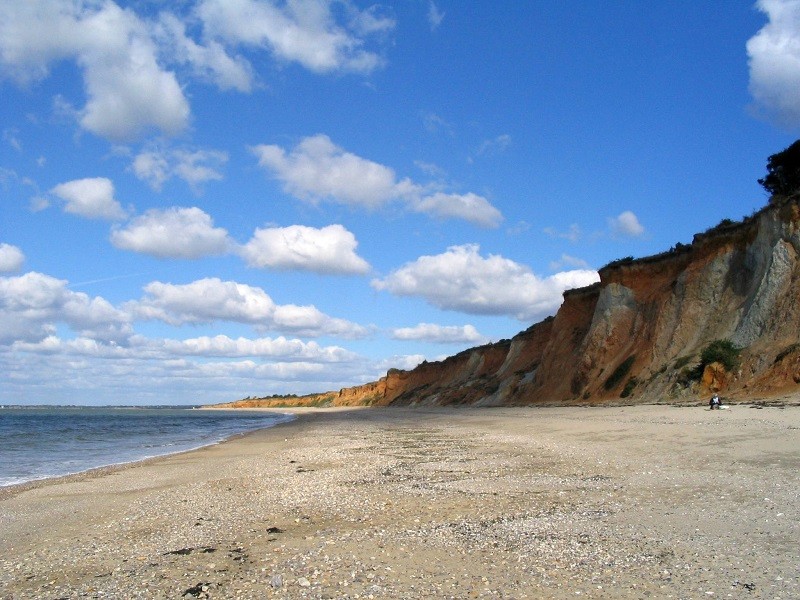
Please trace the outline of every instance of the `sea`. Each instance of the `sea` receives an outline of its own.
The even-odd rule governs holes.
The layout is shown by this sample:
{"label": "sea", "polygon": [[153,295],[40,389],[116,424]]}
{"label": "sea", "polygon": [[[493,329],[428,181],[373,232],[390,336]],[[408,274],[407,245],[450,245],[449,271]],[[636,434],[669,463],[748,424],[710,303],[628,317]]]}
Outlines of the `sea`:
{"label": "sea", "polygon": [[99,467],[122,464],[212,445],[239,434],[272,426],[293,419],[291,415],[260,411],[212,410],[198,410],[191,408],[161,407],[0,406],[0,487],[53,477],[77,473]]}

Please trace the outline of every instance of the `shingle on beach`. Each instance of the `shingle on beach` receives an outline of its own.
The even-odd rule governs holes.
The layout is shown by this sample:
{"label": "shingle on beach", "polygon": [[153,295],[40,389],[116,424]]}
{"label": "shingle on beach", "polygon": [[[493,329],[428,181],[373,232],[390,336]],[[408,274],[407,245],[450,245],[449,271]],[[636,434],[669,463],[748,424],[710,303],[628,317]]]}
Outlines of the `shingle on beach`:
{"label": "shingle on beach", "polygon": [[572,408],[298,410],[298,420],[197,451],[0,490],[0,598],[577,598],[800,598],[798,543],[800,539],[800,407],[738,405],[724,411],[653,405],[629,407]]}

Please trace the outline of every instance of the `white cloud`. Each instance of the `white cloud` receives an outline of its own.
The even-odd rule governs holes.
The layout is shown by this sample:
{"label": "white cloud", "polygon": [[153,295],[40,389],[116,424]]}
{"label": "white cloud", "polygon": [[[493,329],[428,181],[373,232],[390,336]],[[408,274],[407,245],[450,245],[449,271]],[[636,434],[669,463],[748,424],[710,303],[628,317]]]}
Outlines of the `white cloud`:
{"label": "white cloud", "polygon": [[199,44],[186,35],[186,24],[172,14],[161,13],[155,35],[168,47],[173,59],[180,63],[190,65],[195,75],[200,79],[213,82],[222,90],[234,89],[244,93],[252,91],[254,76],[251,65],[241,56],[231,57],[220,42],[212,40],[206,45]]}
{"label": "white cloud", "polygon": [[[387,32],[396,26],[393,19],[381,16],[375,6],[361,12],[348,2],[334,14],[329,0],[302,0],[279,4],[270,0],[202,0],[185,20],[165,10],[152,19],[138,16],[135,6],[123,7],[113,0],[30,0],[0,3],[0,73],[25,86],[46,78],[52,65],[73,60],[81,71],[86,103],[77,109],[63,96],[56,99],[62,113],[76,119],[83,129],[115,141],[129,140],[153,130],[172,136],[186,130],[190,123],[190,106],[172,66],[186,67],[186,75],[215,84],[223,90],[252,91],[255,77],[253,67],[243,56],[230,51],[236,46],[269,50],[278,61],[293,61],[315,72],[369,72],[385,63],[379,54],[366,48],[368,39]],[[201,24],[203,41],[195,41],[186,30],[195,23]]]}
{"label": "white cloud", "polygon": [[167,156],[164,152],[156,150],[147,150],[139,153],[134,159],[132,164],[132,168],[135,174],[139,179],[147,182],[153,189],[158,191],[162,189],[163,184],[173,176],[173,168]]}
{"label": "white cloud", "polygon": [[425,323],[421,323],[413,327],[405,328],[399,328],[392,330],[391,334],[394,339],[403,340],[423,341],[437,343],[459,343],[482,344],[486,342],[487,338],[480,334],[476,328],[472,325],[456,326],[443,326],[435,324]]}
{"label": "white cloud", "polygon": [[523,234],[531,229],[531,224],[523,220],[521,220],[513,225],[508,227],[506,231],[508,235],[513,236],[517,236]]}
{"label": "white cloud", "polygon": [[324,134],[305,138],[289,153],[275,145],[260,145],[253,148],[261,166],[271,171],[275,177],[283,183],[285,191],[301,199],[312,201],[328,199],[343,203],[374,208],[408,194],[414,186],[407,180],[398,182],[392,169],[348,152],[337,146]]}
{"label": "white cloud", "polygon": [[394,29],[396,25],[395,20],[389,16],[380,14],[380,4],[374,4],[360,12],[353,3],[348,3],[343,6],[347,15],[348,25],[355,33],[365,36],[375,34],[384,34]]}
{"label": "white cloud", "polygon": [[554,228],[550,227],[543,229],[544,233],[553,238],[565,239],[574,243],[581,239],[583,234],[579,224],[571,224],[568,230],[564,232],[560,232]]}
{"label": "white cloud", "polygon": [[124,228],[118,227],[113,230],[110,237],[112,244],[118,248],[151,255],[161,258],[179,258],[194,259],[206,256],[224,254],[229,251],[231,244],[226,229],[214,227],[210,216],[197,207],[185,208],[173,207],[164,210],[152,209],[142,215],[131,220]]}
{"label": "white cloud", "polygon": [[445,170],[434,163],[430,163],[422,161],[415,161],[414,163],[421,171],[430,176],[440,178],[445,176],[446,174]]}
{"label": "white cloud", "polygon": [[202,337],[183,340],[162,340],[164,350],[171,355],[211,356],[222,357],[262,357],[279,359],[285,361],[312,360],[318,362],[341,362],[354,359],[354,354],[338,346],[321,346],[315,342],[304,342],[298,339],[288,339],[284,337],[251,339],[240,337],[235,339],[222,335],[211,337]]}
{"label": "white cloud", "polygon": [[99,177],[75,180],[59,184],[49,191],[67,203],[64,208],[66,212],[92,219],[121,220],[128,214],[114,197],[114,185],[110,179]]}
{"label": "white cloud", "polygon": [[0,277],[0,343],[9,343],[15,340],[38,341],[54,333],[57,324],[62,323],[84,336],[105,340],[121,340],[131,334],[130,321],[126,313],[117,309],[100,296],[92,298],[85,294],[68,290],[67,282],[36,272],[30,272],[17,277]]}
{"label": "white cloud", "polygon": [[[390,369],[412,370],[427,359],[425,356],[420,354],[415,354],[413,355],[397,355],[389,357],[375,364],[375,369],[382,377]],[[364,380],[365,383],[370,380]]]}
{"label": "white cloud", "polygon": [[608,220],[612,235],[626,237],[639,237],[643,235],[645,231],[644,227],[640,223],[636,215],[630,211],[626,211],[615,217]]}
{"label": "white cloud", "polygon": [[372,285],[375,289],[388,291],[399,296],[414,296],[423,298],[431,304],[443,309],[459,311],[471,314],[504,314],[526,321],[552,314],[562,302],[562,294],[566,289],[585,286],[598,281],[598,273],[588,270],[578,270],[561,273],[542,279],[533,274],[529,268],[497,255],[480,256],[478,245],[451,246],[443,255],[424,256],[396,270],[385,278],[372,280]]}
{"label": "white cloud", "polygon": [[297,62],[315,72],[347,71],[368,72],[382,65],[383,61],[378,54],[364,49],[365,41],[360,35],[387,30],[395,26],[391,19],[377,17],[373,10],[360,13],[350,6],[350,29],[336,23],[329,0],[303,0],[280,6],[270,0],[203,0],[196,11],[203,22],[206,36],[232,44],[269,49],[280,60]]}
{"label": "white cloud", "polygon": [[453,125],[437,114],[433,113],[423,113],[422,115],[423,125],[427,132],[434,134],[442,133],[451,137],[455,134]]}
{"label": "white cloud", "polygon": [[497,228],[503,219],[502,214],[484,198],[472,193],[462,194],[450,194],[439,192],[420,199],[414,206],[416,211],[425,213],[442,218],[457,218],[465,220],[486,228]]}
{"label": "white cloud", "polygon": [[506,150],[511,146],[512,140],[511,136],[507,134],[502,134],[492,139],[486,140],[481,144],[477,151],[477,155],[481,156],[486,155],[492,155],[504,152]]}
{"label": "white cloud", "polygon": [[34,213],[43,211],[50,206],[50,201],[47,197],[43,196],[32,196],[29,201],[29,210]]}
{"label": "white cloud", "polygon": [[173,177],[177,177],[187,182],[193,190],[198,191],[203,184],[209,181],[224,179],[220,169],[228,160],[228,153],[212,150],[181,148],[167,149],[156,146],[142,151],[134,159],[132,165],[133,170],[137,177],[145,181],[155,190],[160,190],[165,182]]}
{"label": "white cloud", "polygon": [[18,152],[22,152],[23,148],[18,136],[19,134],[19,130],[15,128],[10,128],[3,131],[3,140],[9,144],[12,148]]}
{"label": "white cloud", "polygon": [[14,350],[47,354],[59,353],[73,356],[141,360],[170,360],[189,356],[209,358],[263,358],[288,362],[311,361],[321,363],[339,363],[355,360],[357,355],[338,346],[322,346],[313,341],[307,342],[298,339],[276,338],[231,338],[225,335],[205,336],[180,340],[176,339],[149,338],[133,335],[125,346],[84,337],[64,339],[51,335],[36,342],[16,341],[11,345]]}
{"label": "white cloud", "polygon": [[440,10],[432,0],[429,3],[427,16],[429,25],[431,29],[431,31],[435,31],[441,24],[446,14]]}
{"label": "white cloud", "polygon": [[187,126],[190,112],[188,103],[174,74],[160,67],[157,57],[158,48],[151,37],[148,25],[138,18],[132,10],[121,8],[113,2],[75,2],[68,0],[29,0],[25,2],[5,2],[0,5],[0,63],[7,74],[23,84],[46,78],[51,63],[67,59],[74,59],[81,68],[87,101],[85,106],[78,111],[78,119],[83,128],[98,135],[115,140],[130,139],[151,128],[156,128],[167,134],[176,134]]}
{"label": "white cloud", "polygon": [[228,401],[255,394],[320,392],[375,379],[386,372],[377,370],[363,358],[337,346],[323,346],[294,339],[204,337],[185,340],[133,337],[129,344],[119,345],[82,337],[71,339],[50,336],[38,342],[15,342],[0,354],[0,403],[18,402],[20,397],[48,402],[55,398],[62,402],[109,404],[119,403],[120,398],[135,398],[137,404],[163,404],[166,399],[175,403],[206,403]]}
{"label": "white cloud", "polygon": [[565,254],[562,254],[560,260],[551,262],[550,265],[551,270],[556,270],[564,268],[566,266],[582,269],[588,269],[589,265],[585,260]]}
{"label": "white cloud", "polygon": [[276,306],[270,297],[261,289],[230,281],[222,281],[216,278],[208,278],[181,285],[159,282],[151,282],[144,288],[146,295],[142,300],[126,304],[126,308],[138,318],[159,320],[174,325],[181,325],[187,323],[207,323],[220,320],[249,323],[268,322],[274,314]]}
{"label": "white cloud", "polygon": [[800,96],[797,91],[800,87],[800,3],[796,0],[759,0],[757,7],[768,16],[769,22],[745,44],[749,58],[750,80],[749,89],[757,104],[770,116],[783,125],[794,127],[800,126]]}
{"label": "white cloud", "polygon": [[231,281],[222,281],[216,278],[208,278],[181,285],[153,281],[145,287],[146,296],[139,301],[126,303],[125,308],[139,319],[158,320],[174,325],[190,323],[208,323],[218,321],[230,321],[250,324],[261,330],[274,330],[312,337],[327,335],[356,338],[366,335],[367,329],[354,323],[326,315],[313,306],[277,305],[265,291],[259,288]]}
{"label": "white cloud", "polygon": [[348,205],[370,208],[377,208],[393,201],[402,201],[413,210],[441,218],[455,218],[467,220],[483,227],[496,227],[502,219],[501,213],[484,198],[473,193],[457,194],[438,192],[426,196],[425,187],[407,179],[399,180],[392,169],[346,151],[332,142],[327,136],[320,134],[302,140],[295,148],[288,152],[277,145],[260,145],[253,148],[260,165],[272,173],[274,177],[283,183],[284,190],[298,198],[314,202],[329,200]]}
{"label": "white cloud", "polygon": [[4,273],[15,272],[20,270],[25,260],[24,253],[16,246],[5,243],[0,243],[0,273]]}
{"label": "white cloud", "polygon": [[354,235],[342,226],[335,224],[320,229],[297,225],[282,228],[276,227],[257,229],[249,242],[239,248],[239,252],[249,266],[282,270],[302,270],[325,274],[363,274],[369,271],[369,264],[356,253],[357,242]]}

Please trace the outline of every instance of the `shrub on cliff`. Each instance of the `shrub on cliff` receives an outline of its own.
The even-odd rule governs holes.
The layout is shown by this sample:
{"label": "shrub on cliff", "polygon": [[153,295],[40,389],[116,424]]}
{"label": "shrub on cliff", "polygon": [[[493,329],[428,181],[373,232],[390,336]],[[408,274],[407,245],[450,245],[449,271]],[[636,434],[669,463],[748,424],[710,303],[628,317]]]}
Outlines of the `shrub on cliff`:
{"label": "shrub on cliff", "polygon": [[737,347],[729,340],[715,340],[706,346],[701,353],[700,374],[705,366],[715,362],[721,363],[727,371],[733,371],[738,365],[741,349]]}
{"label": "shrub on cliff", "polygon": [[800,139],[787,148],[780,152],[768,157],[767,167],[768,175],[757,181],[772,195],[788,196],[800,191]]}

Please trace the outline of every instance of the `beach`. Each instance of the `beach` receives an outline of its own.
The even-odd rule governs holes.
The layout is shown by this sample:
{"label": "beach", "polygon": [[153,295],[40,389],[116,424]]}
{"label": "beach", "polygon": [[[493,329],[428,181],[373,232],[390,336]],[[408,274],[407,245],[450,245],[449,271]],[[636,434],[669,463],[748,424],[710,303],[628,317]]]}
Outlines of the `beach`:
{"label": "beach", "polygon": [[657,405],[592,408],[296,409],[297,420],[185,453],[0,490],[0,598],[780,598],[800,598],[800,406],[787,407],[740,404],[716,412],[703,407]]}

